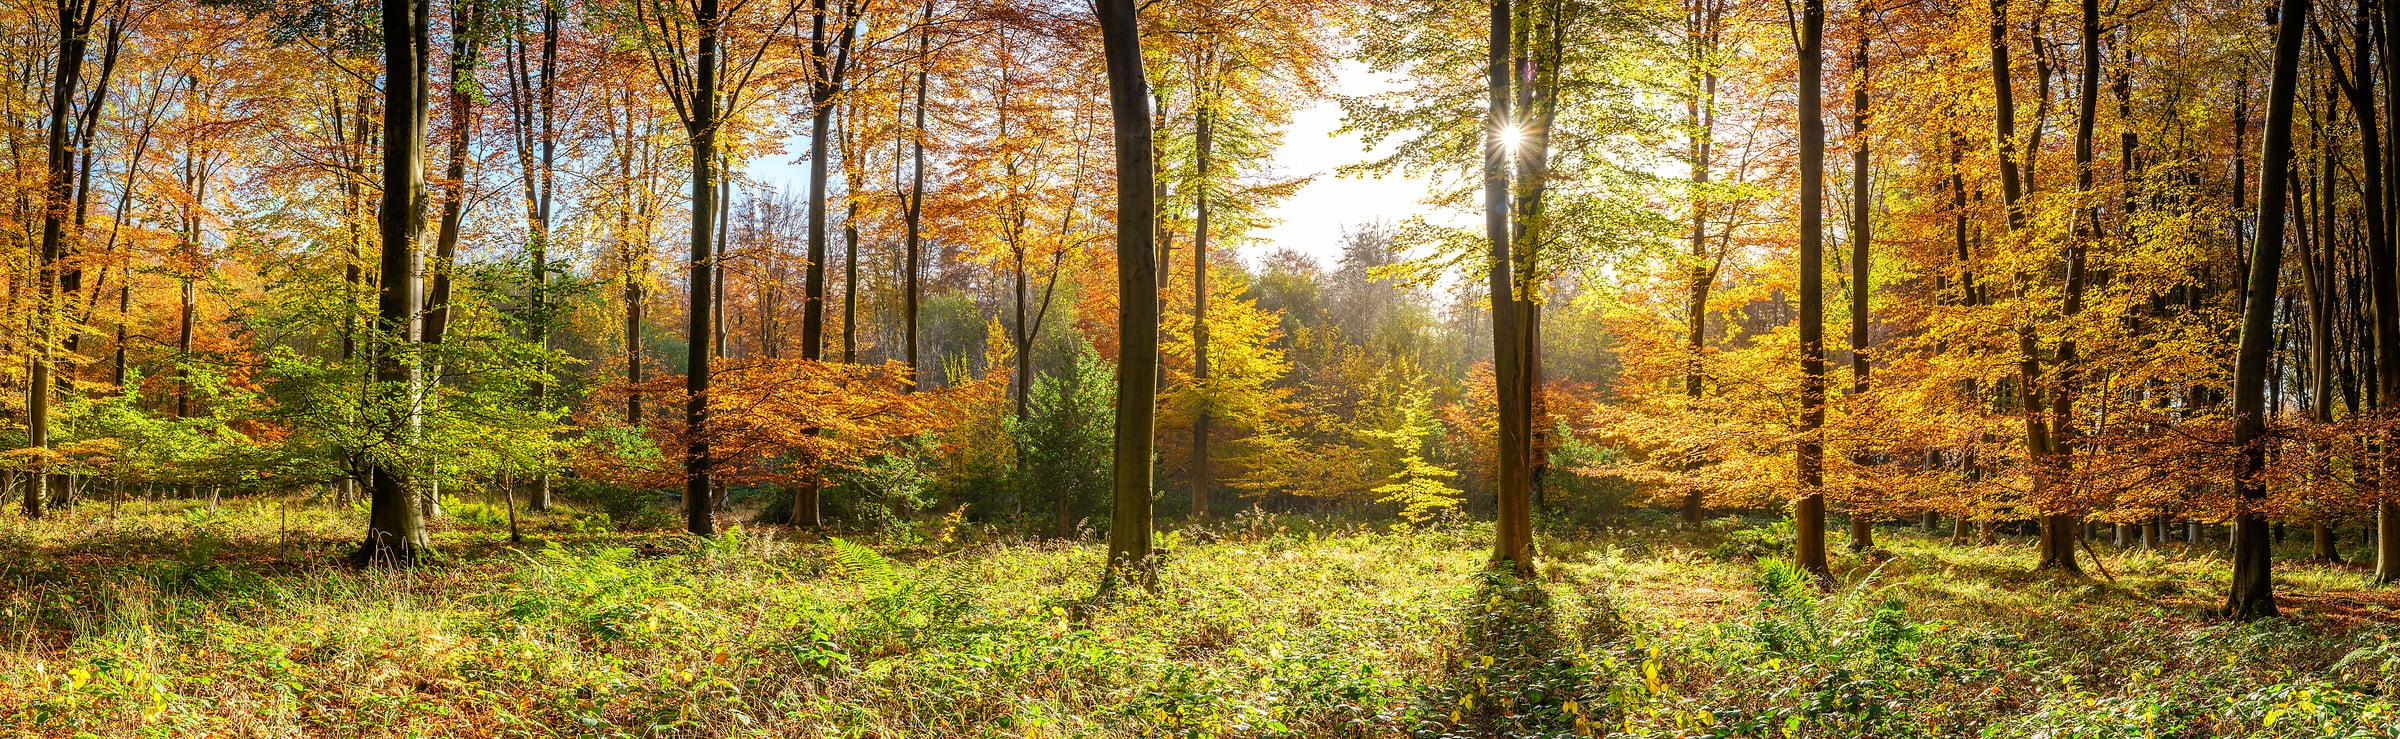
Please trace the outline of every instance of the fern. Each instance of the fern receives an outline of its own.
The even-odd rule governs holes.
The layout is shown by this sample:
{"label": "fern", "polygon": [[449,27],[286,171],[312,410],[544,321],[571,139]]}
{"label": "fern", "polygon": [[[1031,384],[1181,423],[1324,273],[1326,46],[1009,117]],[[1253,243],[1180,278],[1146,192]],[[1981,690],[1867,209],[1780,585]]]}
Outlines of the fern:
{"label": "fern", "polygon": [[878,584],[890,583],[896,577],[896,568],[889,559],[870,548],[838,537],[829,537],[828,541],[833,549],[833,568],[836,573],[845,577],[856,578]]}

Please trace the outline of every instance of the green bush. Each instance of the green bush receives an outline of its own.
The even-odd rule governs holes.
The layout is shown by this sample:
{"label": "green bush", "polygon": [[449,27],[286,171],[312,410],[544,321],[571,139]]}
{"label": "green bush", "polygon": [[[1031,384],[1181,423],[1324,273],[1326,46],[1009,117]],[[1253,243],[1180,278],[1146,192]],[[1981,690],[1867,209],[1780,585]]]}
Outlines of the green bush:
{"label": "green bush", "polygon": [[1795,539],[1795,530],[1790,520],[1779,520],[1764,526],[1735,529],[1726,534],[1722,540],[1710,549],[1711,556],[1724,560],[1735,561],[1757,560],[1788,555],[1792,550]]}

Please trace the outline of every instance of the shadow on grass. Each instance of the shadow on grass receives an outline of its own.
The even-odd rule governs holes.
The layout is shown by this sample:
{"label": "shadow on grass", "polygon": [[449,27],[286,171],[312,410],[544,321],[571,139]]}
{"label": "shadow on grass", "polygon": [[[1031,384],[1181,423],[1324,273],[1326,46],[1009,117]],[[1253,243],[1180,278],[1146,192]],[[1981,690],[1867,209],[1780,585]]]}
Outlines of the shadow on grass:
{"label": "shadow on grass", "polygon": [[1589,731],[1585,713],[1607,706],[1605,678],[1581,643],[1617,638],[1626,628],[1618,613],[1601,596],[1595,608],[1586,609],[1584,623],[1567,628],[1551,594],[1538,583],[1525,582],[1509,572],[1485,571],[1471,598],[1457,605],[1459,631],[1446,649],[1442,673],[1412,699],[1412,734],[1417,737],[1567,736]]}

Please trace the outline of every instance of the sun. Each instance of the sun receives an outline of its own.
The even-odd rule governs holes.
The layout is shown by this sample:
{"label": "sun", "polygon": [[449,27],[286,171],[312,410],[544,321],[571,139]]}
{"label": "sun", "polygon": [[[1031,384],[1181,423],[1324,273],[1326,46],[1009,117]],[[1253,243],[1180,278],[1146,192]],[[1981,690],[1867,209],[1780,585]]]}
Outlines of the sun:
{"label": "sun", "polygon": [[1525,138],[1525,132],[1521,127],[1513,124],[1501,127],[1498,133],[1499,141],[1503,146],[1512,151],[1518,149],[1522,144]]}

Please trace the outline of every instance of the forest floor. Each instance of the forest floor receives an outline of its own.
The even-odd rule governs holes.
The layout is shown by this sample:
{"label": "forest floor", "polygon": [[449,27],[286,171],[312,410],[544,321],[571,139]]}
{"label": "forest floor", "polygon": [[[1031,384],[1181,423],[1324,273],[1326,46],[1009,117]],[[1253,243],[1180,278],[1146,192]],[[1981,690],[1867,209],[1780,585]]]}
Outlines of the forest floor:
{"label": "forest floor", "polygon": [[[1839,584],[1819,593],[1777,558],[1785,527],[1729,517],[1686,531],[1646,512],[1612,528],[1545,526],[1539,572],[1527,581],[1484,572],[1489,525],[1457,523],[1421,529],[1255,514],[1199,525],[1167,524],[1168,560],[1156,592],[1128,589],[1094,601],[1101,545],[1034,541],[944,520],[849,541],[755,525],[704,543],[670,533],[617,533],[569,511],[526,517],[527,541],[511,546],[498,509],[461,504],[437,524],[435,560],[414,570],[357,572],[340,564],[362,526],[363,513],[271,500],[87,506],[43,522],[0,519],[0,737],[1092,736],[2399,737],[2400,591],[2372,589],[2358,566],[2280,564],[2284,618],[2242,624],[2213,617],[2229,578],[2221,549],[2099,550],[2109,575],[2078,579],[2030,572],[2034,551],[2023,538],[1964,548],[1897,526],[1880,529],[1881,549],[1838,557]],[[2306,554],[2297,536],[2281,554]]]}

